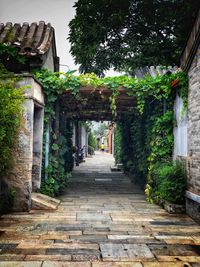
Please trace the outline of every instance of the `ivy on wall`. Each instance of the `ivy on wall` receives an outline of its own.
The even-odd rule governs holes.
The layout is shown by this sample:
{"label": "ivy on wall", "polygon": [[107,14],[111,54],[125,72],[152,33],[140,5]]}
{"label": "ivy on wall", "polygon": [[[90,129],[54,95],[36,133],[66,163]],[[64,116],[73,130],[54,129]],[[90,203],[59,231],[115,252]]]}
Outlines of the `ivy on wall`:
{"label": "ivy on wall", "polygon": [[[43,70],[35,72],[35,76],[37,80],[41,83],[44,91],[45,97],[45,108],[44,131],[43,160],[42,177],[42,183],[40,191],[45,194],[52,196],[58,195],[66,186],[71,175],[70,173],[73,168],[72,133],[72,126],[71,121],[65,119],[65,118],[59,109],[59,98],[65,88],[66,84],[66,80],[60,78],[60,73],[54,73],[44,68]],[[45,151],[46,153],[45,147],[46,133],[47,125],[48,125],[50,134],[49,147],[49,158],[48,167],[45,167],[45,157],[46,159]]]}
{"label": "ivy on wall", "polygon": [[[141,183],[145,190],[148,201],[160,202],[164,195],[168,194],[164,190],[164,186],[160,184],[160,189],[156,181],[157,177],[162,173],[167,173],[163,171],[167,169],[170,173],[169,177],[173,176],[173,187],[175,188],[177,177],[176,178],[177,169],[181,170],[180,166],[176,167],[173,167],[172,160],[173,146],[174,142],[173,137],[174,118],[173,111],[174,100],[177,92],[183,98],[184,106],[181,114],[184,114],[187,104],[187,79],[185,74],[181,72],[180,73],[167,75],[155,78],[147,78],[148,83],[145,85],[144,80],[140,82],[144,86],[138,88],[137,95],[137,100],[138,100],[135,112],[120,118],[117,126],[115,137],[117,146],[116,150],[121,149],[120,159],[124,166],[124,170],[132,174],[135,180]],[[185,176],[183,175],[178,180],[179,189],[176,193],[181,195],[173,197],[172,192],[167,195],[168,199],[177,201],[183,200],[183,197],[185,185]],[[172,184],[171,181],[166,180],[165,184]],[[121,143],[117,142],[121,137]],[[160,168],[160,172],[155,171]],[[172,175],[172,171],[174,171],[174,176]]]}
{"label": "ivy on wall", "polygon": [[[16,88],[16,84],[21,79],[10,72],[0,63],[0,173],[1,179],[5,176],[8,169],[11,166],[14,154],[13,152],[18,139],[20,128],[23,124],[23,116],[24,89],[25,88],[21,87]],[[0,214],[5,212],[9,212],[13,206],[16,192],[14,188],[9,188],[3,179],[0,180]]]}
{"label": "ivy on wall", "polygon": [[23,88],[16,88],[16,83],[21,79],[10,72],[8,72],[2,64],[0,64],[0,175],[4,174],[12,160],[12,151],[15,146],[20,127],[22,124],[22,117],[24,97]]}

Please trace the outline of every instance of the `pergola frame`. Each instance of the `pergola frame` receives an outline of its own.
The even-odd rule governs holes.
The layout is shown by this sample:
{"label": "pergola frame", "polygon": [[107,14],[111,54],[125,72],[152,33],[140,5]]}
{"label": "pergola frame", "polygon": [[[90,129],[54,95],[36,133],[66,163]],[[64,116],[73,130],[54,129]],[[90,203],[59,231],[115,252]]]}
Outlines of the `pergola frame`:
{"label": "pergola frame", "polygon": [[[75,119],[84,120],[98,120],[96,121],[105,120],[111,120],[115,117],[112,113],[111,106],[110,97],[112,97],[112,90],[107,87],[99,87],[95,88],[95,87],[84,86],[80,88],[78,96],[75,96],[71,90],[67,89],[61,96],[59,100],[61,110],[64,112],[66,117]],[[118,89],[118,94],[116,97],[116,109],[117,117],[124,113],[133,112],[134,108],[136,104],[136,96],[129,96],[127,90],[122,87]]]}

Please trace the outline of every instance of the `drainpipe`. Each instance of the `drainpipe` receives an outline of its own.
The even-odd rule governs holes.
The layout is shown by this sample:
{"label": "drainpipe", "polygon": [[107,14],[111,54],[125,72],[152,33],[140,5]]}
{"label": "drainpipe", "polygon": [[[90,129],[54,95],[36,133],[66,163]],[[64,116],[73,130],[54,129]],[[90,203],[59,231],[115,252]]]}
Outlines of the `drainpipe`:
{"label": "drainpipe", "polygon": [[48,174],[47,170],[46,170],[49,164],[49,145],[50,137],[50,133],[49,120],[46,126],[46,133],[45,148],[45,180],[49,179],[48,178]]}

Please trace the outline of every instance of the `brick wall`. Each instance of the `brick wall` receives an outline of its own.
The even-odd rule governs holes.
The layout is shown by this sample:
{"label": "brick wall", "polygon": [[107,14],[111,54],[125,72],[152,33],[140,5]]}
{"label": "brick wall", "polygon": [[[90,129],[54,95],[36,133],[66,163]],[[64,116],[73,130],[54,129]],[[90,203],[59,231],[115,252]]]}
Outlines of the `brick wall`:
{"label": "brick wall", "polygon": [[188,73],[189,80],[188,103],[188,164],[189,170],[188,185],[188,189],[195,193],[200,194],[200,45],[199,48],[191,66]]}
{"label": "brick wall", "polygon": [[[188,156],[187,160],[188,164],[188,190],[200,196],[200,45],[193,59],[192,63],[188,72],[189,83],[188,100]],[[186,203],[187,207],[187,211],[191,216],[199,221],[200,219],[200,204],[188,198]],[[191,210],[191,203],[194,208]]]}

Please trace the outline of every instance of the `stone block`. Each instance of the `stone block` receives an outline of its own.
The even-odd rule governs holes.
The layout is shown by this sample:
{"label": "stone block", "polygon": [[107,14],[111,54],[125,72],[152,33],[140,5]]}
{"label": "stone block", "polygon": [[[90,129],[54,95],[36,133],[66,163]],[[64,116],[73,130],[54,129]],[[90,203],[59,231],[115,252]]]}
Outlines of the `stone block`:
{"label": "stone block", "polygon": [[44,261],[43,266],[44,267],[81,267],[79,266],[84,267],[91,267],[91,263],[89,262],[70,262],[62,261],[58,262],[54,261]]}
{"label": "stone block", "polygon": [[198,203],[188,198],[186,198],[186,212],[198,223],[200,223],[200,203]]}
{"label": "stone block", "polygon": [[100,248],[102,253],[103,261],[141,261],[143,260],[150,261],[155,259],[153,254],[151,252],[147,245],[143,244],[115,244],[110,243],[106,244],[100,244]]}
{"label": "stone block", "polygon": [[143,265],[139,262],[93,262],[92,265],[92,267],[143,267]]}
{"label": "stone block", "polygon": [[13,266],[18,267],[41,267],[42,263],[42,262],[37,261],[31,262],[33,261],[28,262],[16,261],[9,261],[3,262],[4,261],[0,262],[0,267],[9,267]]}

